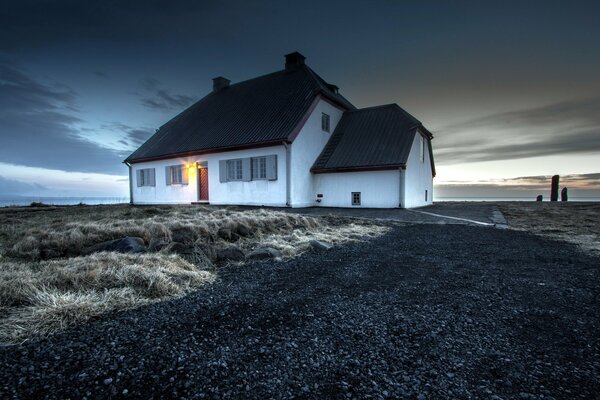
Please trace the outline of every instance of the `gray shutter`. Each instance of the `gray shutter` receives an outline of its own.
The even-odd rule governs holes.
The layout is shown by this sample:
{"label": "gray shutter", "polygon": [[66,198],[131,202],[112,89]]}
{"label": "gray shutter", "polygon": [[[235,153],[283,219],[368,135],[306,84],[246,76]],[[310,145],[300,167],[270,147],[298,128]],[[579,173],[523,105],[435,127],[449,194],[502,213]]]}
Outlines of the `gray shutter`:
{"label": "gray shutter", "polygon": [[170,168],[171,167],[167,166],[165,168],[165,181],[166,185],[171,185]]}
{"label": "gray shutter", "polygon": [[155,168],[151,168],[153,169],[150,169],[150,174],[149,172],[150,178],[150,186],[156,186],[155,177]]}
{"label": "gray shutter", "polygon": [[136,177],[137,187],[141,187],[141,170],[137,169],[139,170],[136,170]]}
{"label": "gray shutter", "polygon": [[251,158],[243,158],[242,161],[242,180],[245,181],[250,181],[251,179]]}
{"label": "gray shutter", "polygon": [[266,157],[266,169],[267,179],[270,180],[277,180],[277,155],[270,155]]}
{"label": "gray shutter", "polygon": [[182,171],[182,184],[187,185],[189,181],[188,174],[189,169],[185,166],[187,165],[181,165]]}
{"label": "gray shutter", "polygon": [[223,182],[227,182],[227,167],[226,160],[219,160],[219,181],[223,183]]}

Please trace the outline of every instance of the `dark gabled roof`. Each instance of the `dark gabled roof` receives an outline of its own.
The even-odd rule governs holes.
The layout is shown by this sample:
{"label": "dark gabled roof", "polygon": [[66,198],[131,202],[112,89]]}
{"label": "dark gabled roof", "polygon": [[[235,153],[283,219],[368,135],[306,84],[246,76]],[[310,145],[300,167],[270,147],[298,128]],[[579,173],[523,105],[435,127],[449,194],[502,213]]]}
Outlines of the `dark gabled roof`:
{"label": "dark gabled roof", "polygon": [[339,105],[343,110],[356,108],[336,91],[336,87],[327,83],[306,65],[300,65],[295,68],[287,69],[238,83],[210,93],[161,127],[155,134],[124,161],[133,162],[187,154],[215,151],[244,146],[266,144],[287,140],[309,110],[316,97],[320,95]]}
{"label": "dark gabled roof", "polygon": [[419,130],[431,140],[432,134],[422,126],[421,122],[395,104],[359,109],[345,112],[328,142],[312,167],[311,172],[325,172],[395,168],[405,166],[415,135]]}

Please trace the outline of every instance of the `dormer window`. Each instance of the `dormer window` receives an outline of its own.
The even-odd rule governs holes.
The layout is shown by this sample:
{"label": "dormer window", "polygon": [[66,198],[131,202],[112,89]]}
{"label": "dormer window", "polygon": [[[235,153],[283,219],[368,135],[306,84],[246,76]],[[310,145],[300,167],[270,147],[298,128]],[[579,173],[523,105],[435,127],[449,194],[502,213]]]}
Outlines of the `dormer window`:
{"label": "dormer window", "polygon": [[330,132],[330,117],[328,114],[324,113],[322,113],[322,130],[326,132]]}

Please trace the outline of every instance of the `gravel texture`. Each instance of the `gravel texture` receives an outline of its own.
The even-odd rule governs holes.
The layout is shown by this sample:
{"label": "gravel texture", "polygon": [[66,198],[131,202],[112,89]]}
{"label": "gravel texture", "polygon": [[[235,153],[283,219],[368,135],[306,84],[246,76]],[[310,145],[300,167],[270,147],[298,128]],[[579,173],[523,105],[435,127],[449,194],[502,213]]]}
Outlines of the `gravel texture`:
{"label": "gravel texture", "polygon": [[530,399],[537,398],[596,398],[600,392],[600,337],[599,258],[580,252],[575,246],[516,231],[457,225],[396,225],[389,234],[366,243],[352,244],[307,254],[286,262],[273,260],[220,269],[218,283],[183,298],[109,316],[50,338],[0,349],[0,398],[106,398],[110,397],[145,398],[176,397],[189,398],[411,398],[415,399],[446,398]]}

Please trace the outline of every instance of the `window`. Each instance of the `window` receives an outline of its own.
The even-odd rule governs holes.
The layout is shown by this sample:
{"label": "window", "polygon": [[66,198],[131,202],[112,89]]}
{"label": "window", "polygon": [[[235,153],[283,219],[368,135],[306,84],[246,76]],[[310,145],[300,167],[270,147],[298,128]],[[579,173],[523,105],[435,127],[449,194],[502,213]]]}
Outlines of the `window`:
{"label": "window", "polygon": [[352,192],[352,205],[355,206],[360,206],[361,204],[361,192]]}
{"label": "window", "polygon": [[425,157],[424,140],[424,139],[421,135],[420,137],[420,161],[423,162],[424,162]]}
{"label": "window", "polygon": [[328,114],[324,113],[322,113],[322,130],[326,132],[330,132],[330,117]]}
{"label": "window", "polygon": [[240,181],[246,182],[254,180],[267,180],[272,181],[277,180],[277,155],[273,154],[264,156],[225,160],[219,160],[219,182]]}
{"label": "window", "polygon": [[187,184],[187,179],[186,170],[184,165],[175,165],[171,166],[167,166],[165,170],[166,178],[166,184],[169,185]]}
{"label": "window", "polygon": [[261,157],[255,157],[251,159],[251,174],[252,180],[262,180],[267,179],[267,156]]}
{"label": "window", "polygon": [[428,200],[428,190],[425,190],[425,202],[429,201]]}
{"label": "window", "polygon": [[153,168],[147,168],[145,169],[141,169],[137,171],[137,186],[139,187],[150,186],[155,186],[155,169]]}
{"label": "window", "polygon": [[243,176],[243,174],[242,159],[235,159],[233,160],[227,160],[227,180],[230,181],[235,181],[242,180]]}

